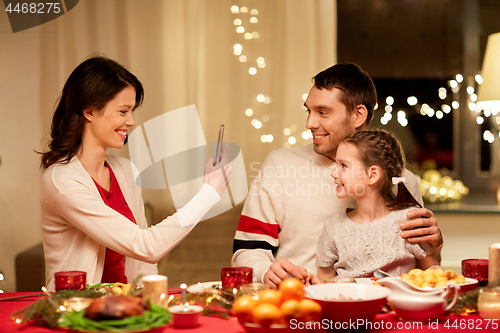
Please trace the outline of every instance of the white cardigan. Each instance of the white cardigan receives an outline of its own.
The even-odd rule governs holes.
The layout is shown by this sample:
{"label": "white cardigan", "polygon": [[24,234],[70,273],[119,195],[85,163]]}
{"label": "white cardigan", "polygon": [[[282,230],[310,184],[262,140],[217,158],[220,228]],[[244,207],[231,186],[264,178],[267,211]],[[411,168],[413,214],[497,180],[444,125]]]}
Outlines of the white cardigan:
{"label": "white cardigan", "polygon": [[[100,283],[103,271],[106,247],[125,255],[125,274],[130,282],[139,275],[158,274],[156,263],[168,252],[172,249],[189,233],[208,210],[220,200],[220,195],[210,186],[205,183],[199,193],[183,208],[157,225],[148,228],[140,188],[136,185],[131,163],[128,159],[107,155],[106,160],[113,170],[126,201],[135,217],[137,224],[133,223],[125,217],[104,203],[93,180],[76,157],[66,164],[54,164],[45,171],[42,178],[41,203],[42,232],[46,267],[46,277],[47,289],[55,290],[54,273],[60,271],[78,270],[87,272],[87,284]],[[181,227],[179,220],[180,216],[192,218],[189,225]],[[185,208],[191,204],[197,206],[197,215]]]}

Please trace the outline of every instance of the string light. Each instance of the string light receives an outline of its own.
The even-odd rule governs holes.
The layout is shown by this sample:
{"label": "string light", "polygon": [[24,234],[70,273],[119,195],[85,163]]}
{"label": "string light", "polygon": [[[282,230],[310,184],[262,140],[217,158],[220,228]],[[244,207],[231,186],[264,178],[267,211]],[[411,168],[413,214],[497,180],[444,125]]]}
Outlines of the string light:
{"label": "string light", "polygon": [[447,96],[447,92],[446,88],[442,87],[438,89],[438,95],[440,99],[444,100]]}
{"label": "string light", "polygon": [[[246,32],[242,25],[243,19],[239,17],[233,20],[233,23],[236,27],[236,33],[243,34],[243,38],[246,40],[251,40],[255,38],[259,38],[259,33],[256,31],[250,32]],[[238,43],[233,45],[233,54],[239,56],[238,60],[242,63],[246,63],[249,59],[248,55],[242,55],[243,47],[241,44]],[[257,66],[252,66],[248,67],[248,73],[253,76],[257,74],[258,68],[262,69],[267,66],[263,57],[259,57],[255,60],[257,61]],[[263,124],[269,121],[270,117],[267,115],[262,115],[262,121],[252,118],[251,125],[257,129],[262,128]],[[245,14],[249,12],[248,7],[239,7],[235,5],[231,6],[232,14]],[[255,97],[259,103],[268,104],[272,101],[271,97],[263,94],[259,94]],[[259,13],[257,9],[253,8],[250,12],[251,15],[248,19],[251,24],[256,24],[260,21],[256,17]],[[261,137],[261,141],[266,142],[272,142],[275,138],[269,133],[265,138]],[[245,110],[245,116],[251,117],[255,114],[254,110],[250,108]]]}
{"label": "string light", "polygon": [[265,59],[262,57],[258,57],[256,60],[257,63],[259,68],[264,68],[265,66]]}
{"label": "string light", "polygon": [[461,74],[457,74],[456,77],[456,81],[459,83],[463,82],[463,76]]}
{"label": "string light", "polygon": [[288,143],[292,145],[294,145],[296,142],[296,138],[294,136],[290,136],[288,139]]}
{"label": "string light", "polygon": [[387,105],[391,105],[392,106],[394,102],[394,98],[392,96],[388,96],[386,99],[386,103]]}
{"label": "string light", "polygon": [[495,139],[494,134],[488,130],[485,130],[483,133],[483,140],[489,142],[489,143],[493,143]]}
{"label": "string light", "polygon": [[402,110],[399,110],[397,114],[397,120],[399,124],[403,127],[406,127],[408,125],[408,121],[406,117],[406,113]]}
{"label": "string light", "polygon": [[407,98],[407,102],[410,106],[414,106],[418,103],[418,99],[414,96],[411,96]]}
{"label": "string light", "polygon": [[256,119],[252,119],[251,123],[253,127],[254,126],[256,129],[260,129],[262,126],[262,122]]}
{"label": "string light", "polygon": [[441,107],[441,110],[445,113],[447,114],[451,112],[451,107],[449,105],[445,104],[444,103]]}
{"label": "string light", "polygon": [[[291,130],[290,128],[286,128],[283,130],[283,134],[286,136],[289,136],[291,134]],[[500,121],[500,116],[499,119]]]}
{"label": "string light", "polygon": [[423,116],[427,115],[427,111],[431,108],[430,107],[428,104],[424,103],[425,104],[422,104],[420,111],[421,115],[425,115]]}
{"label": "string light", "polygon": [[476,74],[478,75],[475,75],[475,80],[480,86],[483,82],[483,79],[481,75],[480,74]]}
{"label": "string light", "polygon": [[241,55],[243,47],[241,44],[234,44],[233,47],[233,51],[234,55]]}

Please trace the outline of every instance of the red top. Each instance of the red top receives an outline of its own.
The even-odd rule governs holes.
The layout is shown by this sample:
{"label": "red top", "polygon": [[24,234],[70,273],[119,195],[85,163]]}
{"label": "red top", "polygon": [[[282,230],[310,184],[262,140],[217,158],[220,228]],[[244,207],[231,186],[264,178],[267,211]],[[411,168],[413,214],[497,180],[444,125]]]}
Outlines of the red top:
{"label": "red top", "polygon": [[[94,180],[94,181],[105,204],[130,220],[131,222],[136,223],[134,216],[127,203],[120,188],[116,178],[110,166],[107,163],[105,164],[109,171],[111,183],[109,192],[103,188]],[[125,269],[124,256],[116,251],[106,248],[105,260],[103,273],[101,281],[103,283],[112,283],[116,282],[127,283],[127,278],[125,275]]]}

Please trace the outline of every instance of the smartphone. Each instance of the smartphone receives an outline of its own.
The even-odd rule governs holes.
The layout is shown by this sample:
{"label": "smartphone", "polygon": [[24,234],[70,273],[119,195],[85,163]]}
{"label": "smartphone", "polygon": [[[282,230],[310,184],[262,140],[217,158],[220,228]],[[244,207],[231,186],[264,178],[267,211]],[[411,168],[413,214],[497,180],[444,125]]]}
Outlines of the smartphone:
{"label": "smartphone", "polygon": [[219,163],[221,162],[222,156],[222,146],[224,131],[224,125],[220,125],[218,138],[216,151],[215,153],[214,166]]}

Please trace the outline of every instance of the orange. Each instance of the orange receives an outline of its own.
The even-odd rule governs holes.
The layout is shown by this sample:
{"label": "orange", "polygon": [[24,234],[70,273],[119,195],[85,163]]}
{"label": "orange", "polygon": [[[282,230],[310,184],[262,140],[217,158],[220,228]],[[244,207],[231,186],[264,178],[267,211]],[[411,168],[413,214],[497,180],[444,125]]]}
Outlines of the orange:
{"label": "orange", "polygon": [[298,279],[292,278],[288,278],[284,280],[283,280],[279,286],[279,290],[282,294],[283,300],[287,300],[291,299],[300,300],[304,298],[305,292],[304,286]]}
{"label": "orange", "polygon": [[322,311],[321,305],[315,301],[308,299],[304,299],[299,302],[298,309],[300,320],[304,322],[315,321],[319,321],[321,317]]}
{"label": "orange", "polygon": [[278,307],[281,305],[282,300],[282,296],[280,291],[275,290],[271,289],[261,291],[258,295],[258,297],[257,304],[261,304],[265,303],[268,304],[272,304]]}
{"label": "orange", "polygon": [[253,311],[253,321],[258,324],[262,326],[267,327],[273,324],[281,323],[282,316],[280,311],[278,307],[272,304],[264,303],[256,306]]}
{"label": "orange", "polygon": [[286,321],[290,321],[292,319],[298,319],[300,315],[299,308],[299,301],[294,299],[290,299],[285,301],[281,304],[281,305],[280,309],[283,316]]}
{"label": "orange", "polygon": [[234,302],[232,306],[232,311],[233,315],[237,318],[240,323],[248,322],[251,321],[252,312],[256,305],[257,301],[249,295],[243,295]]}

